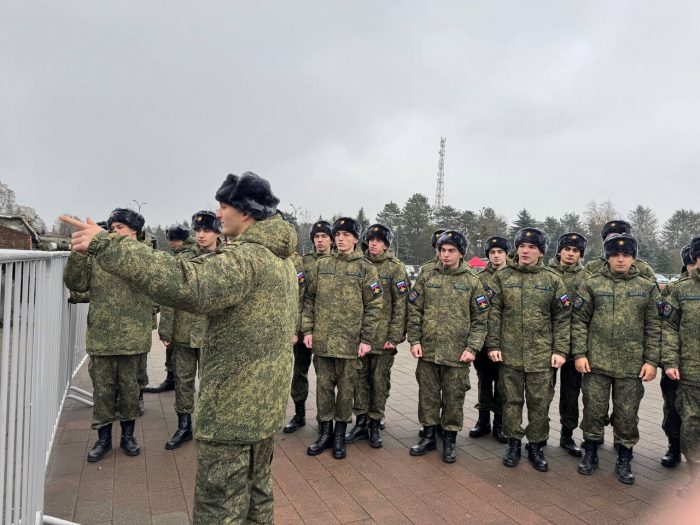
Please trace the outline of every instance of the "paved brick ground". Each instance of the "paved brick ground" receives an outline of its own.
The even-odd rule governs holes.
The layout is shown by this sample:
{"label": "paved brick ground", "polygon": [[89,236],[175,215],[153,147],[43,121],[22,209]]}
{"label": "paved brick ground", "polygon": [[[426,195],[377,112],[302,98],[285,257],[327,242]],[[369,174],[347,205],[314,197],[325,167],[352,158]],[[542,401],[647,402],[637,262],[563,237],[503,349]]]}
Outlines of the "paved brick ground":
{"label": "paved brick ground", "polygon": [[[465,428],[458,436],[458,462],[451,465],[442,464],[440,450],[419,458],[410,457],[407,449],[417,441],[417,387],[414,376],[415,364],[404,343],[394,366],[383,449],[374,450],[365,441],[349,446],[346,460],[334,461],[329,452],[314,458],[306,456],[306,448],[315,438],[316,430],[313,392],[307,404],[311,423],[293,435],[278,434],[273,466],[277,524],[384,523],[572,523],[674,523],[661,515],[680,503],[675,490],[688,479],[686,463],[672,470],[661,467],[658,459],[665,452],[666,439],[660,427],[662,404],[658,381],[648,385],[640,414],[641,441],[635,449],[634,469],[638,481],[631,487],[620,484],[613,475],[614,453],[610,435],[600,453],[600,469],[590,478],[576,473],[577,460],[558,447],[558,417],[554,408],[551,413],[550,445],[545,449],[551,471],[538,474],[525,460],[514,470],[500,464],[504,446],[489,437],[473,440],[466,435],[475,418],[476,374],[471,372],[472,390],[467,394]],[[173,452],[164,450],[164,443],[176,429],[173,392],[160,395],[146,394],[146,413],[137,424],[136,436],[143,449],[140,457],[128,458],[118,448],[97,464],[86,463],[85,454],[97,436],[89,430],[91,409],[69,399],[66,403],[55,442],[46,481],[45,514],[84,524],[187,524],[191,520],[196,460],[196,445],[192,442]],[[149,358],[149,375],[153,384],[163,379],[164,352],[161,343],[155,342]],[[85,365],[76,378],[75,385],[92,390]],[[118,443],[117,428],[112,438]]]}

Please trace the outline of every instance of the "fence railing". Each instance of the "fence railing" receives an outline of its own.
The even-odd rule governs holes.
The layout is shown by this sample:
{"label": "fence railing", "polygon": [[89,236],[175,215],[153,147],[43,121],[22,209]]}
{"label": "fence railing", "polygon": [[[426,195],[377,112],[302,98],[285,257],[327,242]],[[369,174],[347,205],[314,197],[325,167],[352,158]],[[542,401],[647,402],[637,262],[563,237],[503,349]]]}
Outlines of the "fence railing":
{"label": "fence railing", "polygon": [[0,250],[0,320],[2,324],[0,354],[0,524],[41,524],[43,519],[52,523],[52,518],[43,516],[44,490],[46,471],[64,400],[69,394],[71,379],[85,358],[85,339],[87,304],[72,305],[67,303],[67,293],[61,278],[69,254],[32,251]]}

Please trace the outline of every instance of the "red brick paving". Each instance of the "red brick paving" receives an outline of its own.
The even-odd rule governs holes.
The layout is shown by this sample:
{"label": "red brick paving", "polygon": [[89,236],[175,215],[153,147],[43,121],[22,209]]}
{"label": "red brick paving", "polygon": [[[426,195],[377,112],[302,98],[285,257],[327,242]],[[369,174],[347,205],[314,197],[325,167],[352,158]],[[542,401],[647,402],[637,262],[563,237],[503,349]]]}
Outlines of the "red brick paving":
{"label": "red brick paving", "polygon": [[[454,465],[443,464],[439,450],[419,458],[409,456],[407,449],[417,441],[417,387],[414,375],[415,363],[403,344],[395,362],[392,377],[393,389],[386,416],[387,424],[383,449],[372,449],[366,441],[348,446],[348,458],[337,462],[328,452],[316,457],[306,456],[306,448],[316,437],[313,368],[311,372],[311,395],[307,404],[308,425],[292,435],[278,434],[273,463],[276,524],[380,523],[385,524],[426,523],[532,524],[671,523],[661,515],[682,503],[676,496],[677,488],[688,479],[686,463],[673,470],[660,466],[659,458],[665,451],[666,439],[661,429],[662,403],[658,380],[647,386],[640,413],[641,442],[635,449],[633,468],[638,480],[634,486],[623,486],[613,474],[615,457],[610,431],[600,453],[600,468],[589,478],[576,473],[577,460],[559,448],[558,397],[552,402],[550,442],[545,451],[551,467],[548,473],[535,472],[525,459],[513,470],[500,464],[504,446],[489,437],[474,440],[467,435],[476,415],[476,374],[471,372],[472,390],[467,394],[464,429],[458,435],[458,460]],[[118,425],[114,429],[113,442],[117,447],[98,463],[87,463],[84,455],[97,437],[90,429],[91,408],[67,399],[61,418],[46,479],[45,514],[84,524],[187,524],[191,521],[196,461],[196,445],[193,441],[174,451],[164,450],[164,443],[176,429],[173,391],[158,395],[146,394],[146,414],[137,422],[136,436],[143,450],[137,458],[126,457],[118,447]],[[164,353],[162,345],[156,341],[149,357],[149,374],[152,384],[162,380]],[[88,390],[92,389],[85,365],[73,383]],[[574,437],[582,439],[578,429]]]}

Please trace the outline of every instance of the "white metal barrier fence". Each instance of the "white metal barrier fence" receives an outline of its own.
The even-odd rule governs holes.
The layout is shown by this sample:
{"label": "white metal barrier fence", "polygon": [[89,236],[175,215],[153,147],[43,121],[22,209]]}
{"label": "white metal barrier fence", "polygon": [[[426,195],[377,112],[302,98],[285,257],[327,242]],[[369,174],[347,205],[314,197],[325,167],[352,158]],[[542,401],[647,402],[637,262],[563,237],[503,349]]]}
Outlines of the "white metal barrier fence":
{"label": "white metal barrier fence", "polygon": [[[0,321],[2,325],[0,353],[0,524],[42,524],[46,470],[63,403],[69,392],[71,378],[85,359],[86,304],[70,305],[67,301],[67,293],[61,278],[69,254],[32,251],[0,250]],[[53,520],[49,517],[45,517],[47,523]]]}

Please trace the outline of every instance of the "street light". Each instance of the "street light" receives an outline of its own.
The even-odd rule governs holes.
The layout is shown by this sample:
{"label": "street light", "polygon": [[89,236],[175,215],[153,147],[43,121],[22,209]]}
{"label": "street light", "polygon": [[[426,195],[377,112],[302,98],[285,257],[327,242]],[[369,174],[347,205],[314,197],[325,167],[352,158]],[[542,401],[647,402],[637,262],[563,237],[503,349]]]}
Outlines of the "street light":
{"label": "street light", "polygon": [[133,202],[137,205],[139,214],[141,213],[141,207],[144,205],[148,204],[147,202],[143,202],[139,203],[137,200],[133,199],[132,198],[132,202]]}

